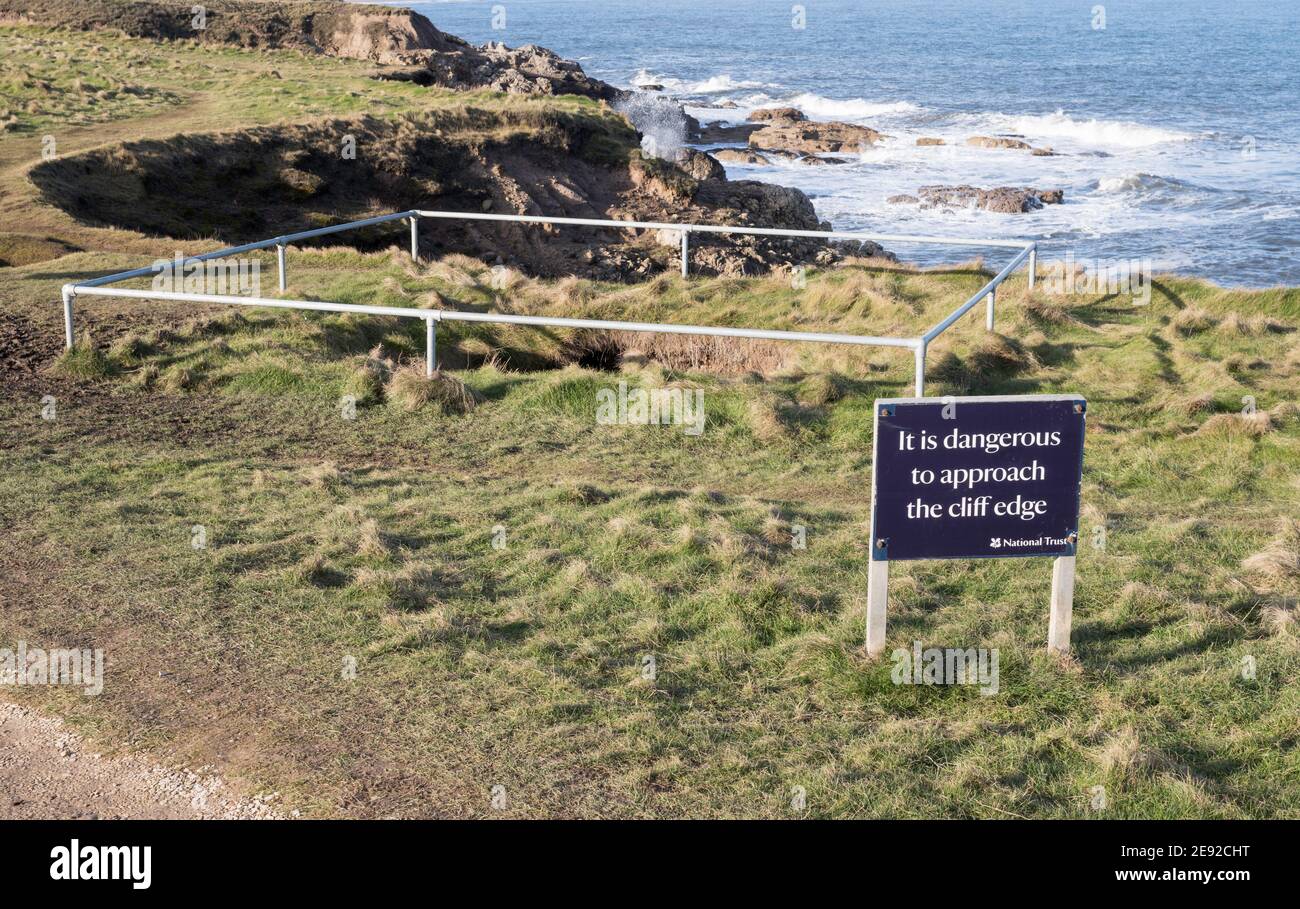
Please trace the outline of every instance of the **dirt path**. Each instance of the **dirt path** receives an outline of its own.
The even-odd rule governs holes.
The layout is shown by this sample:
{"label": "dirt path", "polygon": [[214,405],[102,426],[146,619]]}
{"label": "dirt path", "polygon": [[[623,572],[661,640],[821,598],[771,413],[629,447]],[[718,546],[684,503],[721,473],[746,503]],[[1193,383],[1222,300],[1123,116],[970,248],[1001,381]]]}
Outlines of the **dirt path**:
{"label": "dirt path", "polygon": [[230,792],[217,775],[161,766],[135,755],[111,758],[99,754],[60,720],[46,717],[28,708],[0,700],[0,819],[123,819],[146,818],[179,819],[281,819],[285,817],[264,798],[242,799]]}

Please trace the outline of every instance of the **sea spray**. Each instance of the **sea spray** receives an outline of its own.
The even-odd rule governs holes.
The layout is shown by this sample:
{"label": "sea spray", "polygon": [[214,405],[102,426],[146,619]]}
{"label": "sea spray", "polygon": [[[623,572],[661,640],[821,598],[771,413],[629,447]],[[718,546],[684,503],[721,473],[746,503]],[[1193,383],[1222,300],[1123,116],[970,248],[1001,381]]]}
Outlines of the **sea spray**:
{"label": "sea spray", "polygon": [[641,144],[643,152],[650,156],[674,161],[687,142],[687,123],[685,114],[680,105],[671,99],[643,92],[639,92],[628,96],[615,104],[615,109],[624,115],[643,136]]}

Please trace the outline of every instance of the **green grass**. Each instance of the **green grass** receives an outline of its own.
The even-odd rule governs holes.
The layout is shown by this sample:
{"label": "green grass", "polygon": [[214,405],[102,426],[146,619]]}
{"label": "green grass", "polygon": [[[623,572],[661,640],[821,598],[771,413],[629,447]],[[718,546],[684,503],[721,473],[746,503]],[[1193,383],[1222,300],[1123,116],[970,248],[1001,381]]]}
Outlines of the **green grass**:
{"label": "green grass", "polygon": [[[440,357],[483,401],[466,415],[396,406],[380,379],[358,386],[357,371],[377,354],[397,366],[423,357],[421,322],[256,312],[202,315],[185,327],[102,344],[111,369],[62,390],[58,420],[42,421],[34,399],[2,403],[0,550],[11,580],[42,592],[0,620],[5,638],[94,640],[108,649],[106,693],[93,702],[59,694],[45,701],[93,732],[220,763],[249,787],[274,788],[309,814],[377,816],[1300,817],[1296,737],[1299,575],[1289,567],[1300,500],[1300,427],[1295,416],[1297,292],[1225,290],[1191,279],[1164,278],[1145,309],[1115,299],[1024,297],[1022,278],[1000,295],[999,331],[1017,344],[989,339],[976,312],[934,346],[930,394],[1080,392],[1090,399],[1073,656],[1062,661],[1045,652],[1049,563],[1032,559],[898,564],[892,575],[889,646],[998,647],[1002,689],[894,686],[888,662],[863,657],[872,399],[909,392],[910,359],[896,352],[768,345],[688,348],[653,339],[442,324]],[[663,279],[632,287],[516,279],[494,290],[486,267],[457,256],[414,270],[399,254],[332,251],[291,254],[292,295],[399,305],[511,306],[512,311],[886,333],[916,333],[979,286],[979,273],[884,271],[866,264],[814,274],[801,292],[777,280]],[[596,390],[624,381],[646,387],[683,384],[704,389],[707,423],[697,438],[677,427],[596,426]],[[13,310],[58,331],[58,312],[35,265],[3,280]],[[190,310],[80,301],[93,332],[125,312],[178,323]],[[618,374],[575,366],[586,350],[642,350]],[[189,372],[181,391],[133,378],[150,370]],[[361,389],[355,420],[343,418],[338,398]],[[80,254],[67,267],[104,270],[105,258]],[[491,809],[491,786],[507,787],[508,809]],[[1088,809],[1095,785],[1107,787],[1106,811]],[[1268,418],[1238,416],[1246,394]],[[1183,331],[1188,307],[1203,312],[1197,332]],[[807,527],[807,549],[791,546],[793,524]],[[208,548],[191,548],[192,526],[206,527]],[[807,790],[806,811],[791,809],[794,786]]]}
{"label": "green grass", "polygon": [[85,32],[9,24],[0,27],[5,53],[0,62],[0,131],[19,136],[59,135],[71,128],[90,127],[166,114],[189,100],[204,99],[210,106],[208,128],[227,128],[324,116],[345,117],[367,114],[383,117],[465,104],[499,110],[597,110],[598,102],[578,97],[531,99],[483,91],[461,92],[370,78],[376,66],[366,61],[303,54],[288,50],[265,50],[133,39],[104,32]]}

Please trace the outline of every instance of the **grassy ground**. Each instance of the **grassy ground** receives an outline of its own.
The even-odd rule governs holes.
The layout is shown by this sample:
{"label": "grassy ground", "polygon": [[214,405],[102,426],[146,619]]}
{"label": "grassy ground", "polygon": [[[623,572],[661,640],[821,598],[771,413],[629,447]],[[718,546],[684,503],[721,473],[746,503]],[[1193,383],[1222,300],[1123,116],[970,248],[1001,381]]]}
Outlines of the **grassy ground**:
{"label": "grassy ground", "polygon": [[[1081,392],[1090,399],[1073,656],[1045,653],[1048,561],[900,563],[890,592],[890,646],[999,647],[1001,692],[983,698],[975,688],[894,686],[890,660],[866,661],[862,647],[873,397],[907,393],[911,365],[905,353],[768,345],[657,345],[632,338],[442,325],[439,346],[448,374],[477,392],[477,407],[411,406],[422,354],[421,323],[84,301],[83,319],[100,351],[58,361],[57,281],[130,264],[121,255],[79,254],[2,273],[0,295],[46,351],[45,364],[1,404],[0,638],[107,648],[109,675],[101,698],[17,689],[101,736],[217,764],[251,788],[274,789],[309,815],[650,816],[1300,817],[1297,602],[1300,591],[1300,424],[1295,415],[1300,291],[1225,291],[1194,280],[1161,278],[1148,308],[1117,298],[1027,296],[1020,277],[1001,295],[999,335],[986,335],[975,312],[931,351],[931,393]],[[415,269],[400,254],[335,251],[291,255],[292,295],[335,300],[886,333],[928,326],[983,282],[978,263],[927,274],[866,262],[812,276],[800,291],[779,280],[662,279],[633,287],[537,282],[456,257]],[[596,390],[618,383],[703,389],[706,429],[595,425]],[[620,374],[574,364],[610,362],[622,350]],[[57,419],[41,419],[41,394],[56,398]],[[807,527],[807,549],[792,546],[794,524]],[[357,398],[356,419],[345,419],[340,397]],[[1104,785],[1106,808],[1089,808]]]}

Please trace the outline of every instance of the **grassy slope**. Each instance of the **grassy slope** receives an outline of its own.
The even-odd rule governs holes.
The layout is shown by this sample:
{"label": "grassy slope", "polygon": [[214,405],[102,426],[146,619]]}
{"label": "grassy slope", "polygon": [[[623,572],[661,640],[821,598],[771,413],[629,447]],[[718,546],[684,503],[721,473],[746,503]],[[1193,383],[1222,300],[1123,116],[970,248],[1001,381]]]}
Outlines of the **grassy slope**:
{"label": "grassy slope", "polygon": [[[1296,649],[1293,575],[1262,576],[1240,566],[1277,537],[1294,552],[1300,434],[1288,407],[1300,361],[1295,336],[1275,323],[1297,321],[1295,292],[1232,293],[1170,278],[1147,310],[1092,297],[1072,299],[1065,317],[1012,289],[1004,294],[1003,331],[1026,341],[1032,363],[978,381],[977,392],[1081,391],[1091,399],[1083,527],[1108,526],[1107,548],[1082,550],[1073,659],[1062,664],[1044,654],[1047,562],[992,561],[899,566],[891,611],[891,646],[999,646],[1003,693],[987,699],[968,689],[900,688],[861,655],[871,398],[905,391],[907,358],[885,352],[831,362],[814,352],[769,381],[632,369],[630,382],[688,381],[705,388],[709,425],[699,439],[672,428],[594,427],[595,390],[616,377],[584,370],[460,372],[488,400],[466,417],[373,402],[343,421],[336,403],[374,342],[416,358],[419,343],[399,325],[265,314],[200,322],[170,338],[126,336],[106,358],[114,377],[52,389],[63,402],[57,422],[40,421],[36,399],[5,403],[4,544],[34,602],[5,615],[5,638],[108,641],[114,682],[98,703],[65,696],[59,706],[84,722],[223,761],[319,812],[487,814],[489,786],[507,785],[515,815],[787,815],[790,786],[805,786],[811,815],[1081,815],[1090,785],[1108,786],[1112,816],[1296,816]],[[662,281],[633,290],[515,280],[507,301],[520,310],[646,313],[658,318],[831,326],[862,331],[932,321],[979,281],[973,274],[900,275],[863,267],[815,276],[801,293],[770,282]],[[296,256],[294,294],[418,305],[434,292],[468,306],[492,299],[488,273],[459,259],[414,271],[397,255],[332,252]],[[972,318],[936,351],[939,373],[964,381],[964,367],[999,353]],[[444,356],[489,346],[553,357],[565,341],[536,332],[486,339],[442,329]],[[1242,394],[1253,394],[1275,425],[1257,425],[1234,414]],[[39,276],[5,289],[40,310]],[[789,523],[808,526],[808,550],[789,546]],[[638,681],[645,654],[658,660],[657,683]],[[190,548],[192,525],[207,527],[209,548]],[[345,656],[359,660],[356,680],[339,678]],[[181,368],[190,391],[164,391]],[[1239,673],[1246,655],[1259,666],[1254,682]],[[495,526],[506,528],[505,549],[491,547]]]}
{"label": "grassy slope", "polygon": [[[595,390],[618,377],[575,368],[525,373],[488,366],[457,373],[487,400],[465,417],[371,401],[345,421],[337,406],[377,341],[398,358],[420,356],[419,337],[399,324],[253,313],[235,321],[197,308],[84,300],[83,320],[110,350],[20,384],[0,401],[0,639],[107,648],[106,693],[92,701],[64,690],[7,692],[59,711],[106,740],[172,751],[182,760],[217,763],[250,787],[275,788],[310,814],[490,815],[490,786],[506,786],[509,816],[791,815],[791,787],[804,786],[810,816],[1080,816],[1092,786],[1107,786],[1110,816],[1300,816],[1295,563],[1300,433],[1286,402],[1296,396],[1298,292],[1231,292],[1171,277],[1145,309],[1112,298],[1029,299],[1015,280],[1001,296],[1000,330],[1025,347],[988,342],[975,312],[935,348],[932,392],[1083,392],[1091,401],[1082,529],[1107,526],[1106,548],[1081,551],[1074,658],[1061,662],[1044,654],[1048,562],[1011,560],[899,565],[892,591],[890,645],[1000,647],[1002,692],[892,686],[888,664],[861,658],[872,397],[905,393],[910,369],[902,353],[731,347],[707,353],[765,367],[767,379],[630,369],[632,383],[690,382],[705,388],[709,424],[699,439],[672,428],[594,426]],[[813,276],[801,292],[775,281],[661,280],[633,289],[513,279],[495,294],[483,267],[455,259],[414,270],[398,255],[330,251],[291,255],[292,293],[343,301],[478,306],[686,321],[914,334],[981,283],[971,267],[920,275],[858,267]],[[60,335],[56,287],[70,276],[101,273],[171,252],[172,243],[77,227],[55,211],[32,207],[10,136],[4,139],[6,228],[70,231],[90,252],[0,272],[0,301],[52,358]],[[202,55],[249,76],[187,96],[190,107],[71,132],[83,146],[151,129],[184,130],[223,111],[243,126],[236,99],[278,89],[256,116],[335,114],[346,63],[293,71],[294,56]],[[581,340],[534,331],[494,332],[443,327],[440,350],[453,366],[479,364],[493,349],[514,366],[560,360]],[[185,93],[196,83],[195,51],[20,28],[4,38],[107,44],[110,56],[145,52],[183,65],[159,87]],[[364,82],[357,68],[355,90],[424,103],[411,87]],[[1273,416],[1248,420],[1235,415],[1247,393]],[[807,550],[789,545],[791,522],[808,526]],[[44,393],[58,398],[57,420],[39,418]],[[639,679],[646,654],[659,664],[654,685]],[[206,527],[208,548],[191,547],[193,525]],[[345,657],[357,659],[356,679],[341,677]],[[1256,679],[1241,677],[1244,657],[1256,660]]]}

